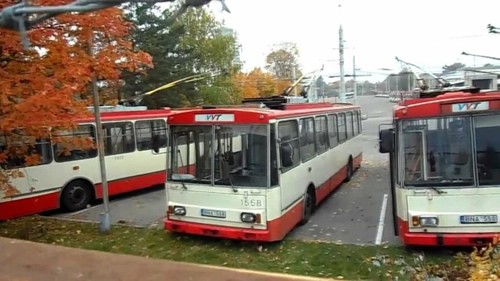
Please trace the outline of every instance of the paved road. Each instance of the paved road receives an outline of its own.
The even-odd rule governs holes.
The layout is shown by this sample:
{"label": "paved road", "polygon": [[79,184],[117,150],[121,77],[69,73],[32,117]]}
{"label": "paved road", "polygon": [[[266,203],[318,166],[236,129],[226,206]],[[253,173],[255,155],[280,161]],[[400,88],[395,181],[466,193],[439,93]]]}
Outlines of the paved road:
{"label": "paved road", "polygon": [[[393,104],[386,98],[360,97],[357,102],[361,105],[363,114],[368,114],[368,119],[363,121],[364,155],[364,161],[351,182],[347,184],[343,184],[332,196],[322,203],[308,224],[298,228],[289,235],[294,239],[321,240],[335,241],[352,244],[374,244],[376,240],[384,195],[388,194],[383,231],[380,242],[398,243],[392,232],[392,221],[390,205],[390,195],[387,165],[387,155],[378,153],[378,124],[391,122],[391,112]],[[110,205],[112,223],[116,223],[146,227],[161,227],[161,222],[165,213],[165,195],[163,187],[156,188],[112,198]],[[71,214],[55,213],[50,215],[71,219],[97,221],[99,220],[99,213],[103,211],[102,203],[88,209]]]}

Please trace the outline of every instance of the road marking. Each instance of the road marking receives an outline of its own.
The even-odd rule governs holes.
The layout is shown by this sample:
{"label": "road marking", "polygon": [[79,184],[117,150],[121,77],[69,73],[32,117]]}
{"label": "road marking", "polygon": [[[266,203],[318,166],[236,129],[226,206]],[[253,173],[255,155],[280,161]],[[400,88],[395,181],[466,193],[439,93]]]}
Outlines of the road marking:
{"label": "road marking", "polygon": [[381,210],[378,227],[376,236],[375,243],[376,245],[380,245],[382,241],[383,232],[385,220],[386,211],[387,205],[388,195],[386,194],[384,194]]}

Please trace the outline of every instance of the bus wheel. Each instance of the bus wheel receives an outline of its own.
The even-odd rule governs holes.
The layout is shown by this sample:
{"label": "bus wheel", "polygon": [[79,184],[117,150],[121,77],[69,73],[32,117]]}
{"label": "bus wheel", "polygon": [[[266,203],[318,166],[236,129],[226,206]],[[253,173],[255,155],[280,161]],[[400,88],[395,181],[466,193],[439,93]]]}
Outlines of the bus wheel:
{"label": "bus wheel", "polygon": [[61,204],[63,208],[69,211],[77,211],[83,209],[90,203],[92,195],[91,187],[84,181],[80,180],[76,180],[69,183],[64,189],[61,195]]}
{"label": "bus wheel", "polygon": [[350,181],[352,178],[354,171],[353,162],[352,158],[349,158],[348,164],[347,167],[347,176],[346,174],[345,182],[350,182]]}
{"label": "bus wheel", "polygon": [[314,194],[313,196],[314,189],[309,187],[304,197],[304,202],[303,213],[302,218],[300,222],[300,225],[305,225],[310,219],[314,210]]}

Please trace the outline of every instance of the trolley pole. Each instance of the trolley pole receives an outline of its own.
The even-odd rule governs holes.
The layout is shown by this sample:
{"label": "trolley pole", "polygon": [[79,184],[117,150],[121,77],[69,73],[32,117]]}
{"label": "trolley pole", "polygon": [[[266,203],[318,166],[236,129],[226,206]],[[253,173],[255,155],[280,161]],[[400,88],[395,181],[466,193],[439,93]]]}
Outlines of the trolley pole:
{"label": "trolley pole", "polygon": [[[92,77],[92,90],[94,110],[97,134],[97,142],[101,176],[102,194],[103,196],[104,212],[100,213],[100,220],[99,231],[104,234],[108,234],[111,230],[108,187],[107,181],[105,159],[104,142],[103,135],[103,131],[100,112],[100,106],[97,83],[97,79],[93,68],[91,73]],[[92,33],[89,42],[90,55],[92,60],[94,59],[93,42],[93,31]]]}

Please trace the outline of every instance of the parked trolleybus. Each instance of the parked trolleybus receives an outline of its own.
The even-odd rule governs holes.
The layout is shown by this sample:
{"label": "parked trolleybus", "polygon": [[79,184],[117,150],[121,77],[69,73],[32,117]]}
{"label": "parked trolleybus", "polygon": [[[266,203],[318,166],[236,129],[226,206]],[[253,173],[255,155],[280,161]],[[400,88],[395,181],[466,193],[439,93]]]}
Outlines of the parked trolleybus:
{"label": "parked trolleybus", "polygon": [[[45,139],[37,141],[35,148],[37,154],[41,156],[41,161],[38,165],[26,167],[23,162],[18,159],[10,159],[3,165],[1,169],[19,169],[25,177],[10,179],[20,194],[0,199],[0,221],[26,215],[34,214],[62,207],[70,211],[76,211],[85,208],[91,200],[102,197],[102,191],[101,180],[97,150],[72,150],[69,155],[58,153],[60,144],[54,144],[49,140]],[[167,137],[166,132],[166,118],[171,109],[155,110],[140,110],[120,107],[116,112],[102,112],[108,186],[110,196],[165,183]],[[96,129],[93,117],[85,120],[78,120],[78,128],[73,131],[52,132],[52,136],[63,136],[67,138],[74,136],[83,137],[87,136],[95,142],[96,136]],[[5,150],[9,144],[3,139],[0,143],[0,149]]]}
{"label": "parked trolleybus", "polygon": [[[244,105],[235,107],[211,107],[180,111],[171,115],[168,120],[169,134],[168,170],[166,187],[167,199],[167,214],[164,227],[171,231],[233,239],[260,241],[279,241],[299,223],[306,223],[317,205],[345,180],[349,181],[356,169],[360,166],[362,159],[360,107],[349,104],[314,103],[287,103],[285,98],[255,99]],[[260,106],[251,102],[262,102]]]}
{"label": "parked trolleybus", "polygon": [[500,235],[500,224],[498,220],[500,213],[500,92],[480,93],[473,88],[467,91],[455,92],[436,91],[432,92],[422,92],[418,99],[403,101],[394,108],[394,118],[392,128],[380,130],[380,153],[389,153],[394,227],[395,234],[407,245],[431,245],[462,246],[483,245],[491,242]]}

